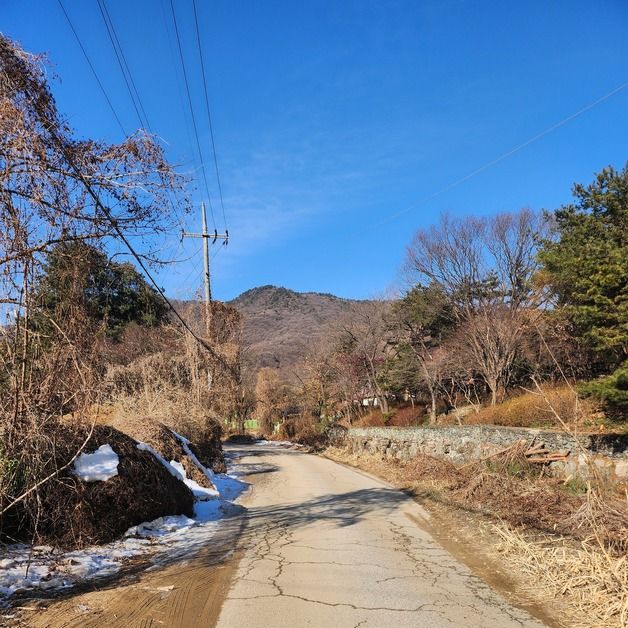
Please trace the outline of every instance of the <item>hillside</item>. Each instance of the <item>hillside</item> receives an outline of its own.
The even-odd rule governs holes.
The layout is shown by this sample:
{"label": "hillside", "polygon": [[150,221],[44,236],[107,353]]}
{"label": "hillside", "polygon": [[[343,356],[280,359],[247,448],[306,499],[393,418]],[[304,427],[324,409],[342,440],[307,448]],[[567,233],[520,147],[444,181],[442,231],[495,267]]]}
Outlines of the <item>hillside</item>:
{"label": "hillside", "polygon": [[278,368],[287,376],[293,373],[293,368],[312,345],[321,338],[324,329],[349,312],[359,301],[340,298],[330,294],[312,293],[300,293],[284,288],[267,285],[246,291],[228,303],[239,310],[243,317],[243,335],[248,371],[255,372],[258,368],[269,366]]}

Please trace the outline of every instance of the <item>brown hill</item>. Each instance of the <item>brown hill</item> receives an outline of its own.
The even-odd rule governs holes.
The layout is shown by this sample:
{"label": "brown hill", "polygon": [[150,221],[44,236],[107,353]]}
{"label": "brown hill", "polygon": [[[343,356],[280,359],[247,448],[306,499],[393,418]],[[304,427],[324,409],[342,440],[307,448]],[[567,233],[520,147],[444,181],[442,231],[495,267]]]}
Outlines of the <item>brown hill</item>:
{"label": "brown hill", "polygon": [[290,378],[294,373],[294,368],[312,345],[322,338],[329,326],[350,312],[360,301],[339,298],[330,294],[314,293],[299,293],[285,288],[268,285],[248,290],[227,304],[234,306],[241,313],[243,320],[243,337],[246,359],[246,365],[249,376],[262,367],[267,366],[278,368],[285,377]]}

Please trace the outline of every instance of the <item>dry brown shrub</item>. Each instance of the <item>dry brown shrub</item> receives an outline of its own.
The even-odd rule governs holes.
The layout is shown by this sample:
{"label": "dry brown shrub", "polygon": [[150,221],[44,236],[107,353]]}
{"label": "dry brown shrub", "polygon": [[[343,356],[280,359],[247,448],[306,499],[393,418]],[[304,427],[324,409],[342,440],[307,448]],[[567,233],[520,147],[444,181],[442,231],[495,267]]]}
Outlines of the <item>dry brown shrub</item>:
{"label": "dry brown shrub", "polygon": [[379,408],[377,408],[370,411],[359,419],[355,424],[356,426],[361,427],[379,427],[388,425],[387,420],[389,418],[384,416]]}
{"label": "dry brown shrub", "polygon": [[425,408],[422,406],[403,406],[394,409],[386,425],[403,427],[420,425],[424,423],[426,418]]}
{"label": "dry brown shrub", "polygon": [[403,406],[392,409],[389,413],[382,413],[381,408],[375,408],[371,410],[357,421],[355,425],[361,427],[379,427],[388,426],[403,427],[420,425],[425,422],[425,409],[421,406]]}
{"label": "dry brown shrub", "polygon": [[301,415],[285,420],[279,427],[276,434],[279,439],[284,439],[299,443],[318,451],[324,449],[328,443],[328,439],[327,435],[314,416]]}
{"label": "dry brown shrub", "polygon": [[[562,428],[544,398],[538,394],[531,392],[525,392],[496,405],[482,408],[476,413],[471,413],[465,416],[463,422],[467,424],[478,424],[501,425],[513,427],[531,427]],[[567,424],[574,426],[595,414],[595,406],[588,401],[579,399],[573,389],[568,386],[543,386],[543,392],[557,412]],[[456,420],[452,418],[450,422]]]}
{"label": "dry brown shrub", "polygon": [[584,530],[576,530],[574,526],[569,526],[569,519],[577,510],[582,502],[581,498],[568,494],[553,483],[531,481],[504,474],[484,471],[468,473],[466,480],[451,496],[452,500],[459,505],[501,517],[513,524],[527,526],[546,531],[560,530],[565,532],[584,533]]}
{"label": "dry brown shrub", "polygon": [[[1,521],[3,533],[14,539],[52,544],[56,546],[74,548],[113,540],[133,525],[167,515],[193,515],[193,497],[189,489],[177,479],[149,452],[139,450],[135,440],[109,426],[96,426],[84,450],[89,453],[104,444],[109,444],[120,457],[118,475],[105,482],[84,482],[74,475],[71,466],[62,471],[43,484],[10,510]],[[33,458],[33,467],[25,469],[25,486],[33,484],[64,466],[80,448],[89,432],[89,426],[49,425],[46,435],[33,436],[23,444]]]}
{"label": "dry brown shrub", "polygon": [[570,525],[583,532],[602,549],[608,550],[617,555],[628,555],[628,500],[617,498],[608,493],[603,494],[589,485],[584,501],[580,507],[572,516],[569,521]]}

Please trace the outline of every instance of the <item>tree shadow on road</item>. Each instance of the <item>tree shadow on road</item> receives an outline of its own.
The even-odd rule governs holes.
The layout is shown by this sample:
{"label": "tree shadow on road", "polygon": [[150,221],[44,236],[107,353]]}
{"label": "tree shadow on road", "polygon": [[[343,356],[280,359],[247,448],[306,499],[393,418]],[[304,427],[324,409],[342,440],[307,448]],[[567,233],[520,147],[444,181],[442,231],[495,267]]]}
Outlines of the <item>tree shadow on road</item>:
{"label": "tree shadow on road", "polygon": [[[360,523],[375,512],[384,517],[399,508],[401,504],[411,502],[411,498],[398,490],[382,487],[375,487],[340,493],[324,495],[303,502],[283,503],[260,507],[246,508],[238,504],[225,502],[223,516],[217,523],[215,535],[208,537],[201,536],[186,545],[184,553],[166,551],[156,555],[140,556],[124,565],[117,574],[77,585],[66,591],[32,591],[13,597],[13,604],[25,599],[68,598],[89,590],[102,590],[127,585],[137,581],[148,567],[162,569],[181,563],[201,561],[205,565],[219,565],[230,559],[237,544],[246,544],[261,529],[294,529],[320,522],[343,528]],[[270,463],[240,463],[238,457],[271,456],[274,450],[247,450],[240,456],[234,456],[234,462],[237,466],[237,477],[244,477],[256,474],[271,474],[278,470],[278,466]],[[276,454],[303,454],[280,449]]]}
{"label": "tree shadow on road", "polygon": [[377,511],[379,516],[384,516],[396,510],[402,504],[410,501],[408,497],[400,491],[390,488],[377,488],[361,489],[343,493],[324,495],[304,502],[280,504],[266,507],[251,508],[246,510],[245,516],[249,525],[256,525],[260,523],[294,528],[322,521],[333,524],[338,527],[346,527],[355,525]]}

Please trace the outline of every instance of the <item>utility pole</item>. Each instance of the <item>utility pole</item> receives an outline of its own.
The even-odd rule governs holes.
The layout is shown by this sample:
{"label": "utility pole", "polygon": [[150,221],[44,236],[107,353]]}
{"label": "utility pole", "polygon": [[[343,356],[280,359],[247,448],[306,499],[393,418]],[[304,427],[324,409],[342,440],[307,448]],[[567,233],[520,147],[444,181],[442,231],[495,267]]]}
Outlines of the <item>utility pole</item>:
{"label": "utility pole", "polygon": [[186,232],[182,231],[181,237],[203,238],[204,276],[204,284],[207,334],[209,335],[210,319],[210,304],[212,300],[211,290],[210,271],[209,241],[211,240],[214,245],[218,239],[224,240],[223,245],[228,244],[229,234],[227,229],[224,234],[218,233],[216,229],[212,233],[207,231],[207,221],[204,201],[201,205],[202,229],[201,233]]}

